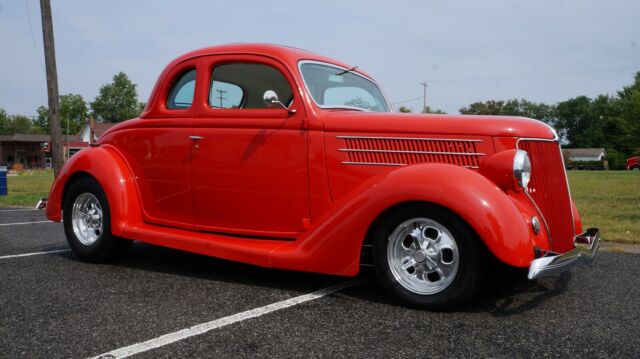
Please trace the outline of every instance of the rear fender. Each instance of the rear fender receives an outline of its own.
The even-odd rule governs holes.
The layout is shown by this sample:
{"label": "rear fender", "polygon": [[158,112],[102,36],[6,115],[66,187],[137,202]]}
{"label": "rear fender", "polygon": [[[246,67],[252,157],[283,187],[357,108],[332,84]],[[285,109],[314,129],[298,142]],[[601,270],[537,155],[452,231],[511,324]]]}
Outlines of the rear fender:
{"label": "rear fender", "polygon": [[99,183],[106,195],[110,207],[111,223],[111,230],[114,235],[121,235],[123,227],[128,224],[141,223],[140,203],[134,178],[125,161],[114,147],[107,145],[96,147],[90,147],[75,154],[66,162],[54,183],[50,192],[46,212],[47,218],[54,221],[62,221],[61,213],[65,192],[73,181],[80,176],[91,176]]}
{"label": "rear fender", "polygon": [[445,164],[421,164],[401,168],[373,178],[358,187],[336,204],[303,235],[296,241],[276,249],[272,254],[272,267],[306,270],[345,275],[355,275],[359,269],[359,256],[362,244],[369,228],[376,218],[387,209],[402,203],[421,201],[433,203],[447,208],[461,217],[472,227],[489,249],[499,260],[514,266],[527,266],[534,258],[534,247],[526,221],[516,205],[506,193],[482,175],[462,167]]}

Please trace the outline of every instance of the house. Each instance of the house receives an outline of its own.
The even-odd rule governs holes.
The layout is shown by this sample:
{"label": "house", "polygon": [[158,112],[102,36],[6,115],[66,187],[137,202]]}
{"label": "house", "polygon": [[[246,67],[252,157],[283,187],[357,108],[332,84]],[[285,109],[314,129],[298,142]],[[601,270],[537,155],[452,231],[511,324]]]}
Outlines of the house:
{"label": "house", "polygon": [[25,168],[40,168],[45,167],[48,145],[51,140],[51,135],[21,134],[13,134],[11,135],[0,135],[0,166],[6,166],[9,168],[17,167],[18,169]]}
{"label": "house", "polygon": [[606,160],[606,150],[603,148],[573,148],[569,149],[563,149],[563,155],[566,161],[576,162],[577,161],[583,162],[586,161],[602,161]]}
{"label": "house", "polygon": [[[116,124],[114,123],[101,123],[93,122],[93,141],[96,141],[104,132]],[[92,143],[91,138],[91,126],[85,126],[79,131],[78,136],[79,140],[88,144]]]}

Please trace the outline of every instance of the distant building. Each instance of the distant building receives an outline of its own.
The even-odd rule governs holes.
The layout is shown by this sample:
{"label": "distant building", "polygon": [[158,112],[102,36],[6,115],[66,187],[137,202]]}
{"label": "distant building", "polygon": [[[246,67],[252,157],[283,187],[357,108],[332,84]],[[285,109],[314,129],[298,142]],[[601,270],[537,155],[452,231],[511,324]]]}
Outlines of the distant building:
{"label": "distant building", "polygon": [[[50,153],[51,143],[51,135],[20,134],[12,135],[0,135],[0,166],[6,166],[11,169],[19,169],[44,168],[51,163],[51,157]],[[82,128],[78,134],[67,136],[62,134],[62,142],[64,158],[67,159],[80,150],[89,146],[92,132],[93,134],[93,141],[96,141],[106,130],[114,125],[114,123],[93,123],[93,132],[88,125]]]}
{"label": "distant building", "polygon": [[[97,140],[104,132],[116,124],[114,123],[101,123],[93,122],[93,141],[97,141]],[[92,142],[90,141],[91,135],[91,130],[90,126],[84,126],[80,131],[77,136],[78,136],[79,140],[88,144]]]}
{"label": "distant building", "polygon": [[606,150],[603,148],[574,148],[569,149],[564,149],[563,152],[564,159],[572,162],[581,161],[604,161],[606,158]]}
{"label": "distant building", "polygon": [[51,140],[51,135],[14,134],[12,135],[0,135],[0,166],[6,166],[12,169],[15,164],[17,168],[44,168],[47,155],[46,153],[48,144]]}

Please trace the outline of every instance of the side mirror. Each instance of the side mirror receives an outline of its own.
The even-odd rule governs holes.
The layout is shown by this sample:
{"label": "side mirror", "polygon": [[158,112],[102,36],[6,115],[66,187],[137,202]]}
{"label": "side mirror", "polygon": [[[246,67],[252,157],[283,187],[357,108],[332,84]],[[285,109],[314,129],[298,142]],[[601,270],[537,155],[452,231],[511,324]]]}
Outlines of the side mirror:
{"label": "side mirror", "polygon": [[286,110],[291,114],[297,113],[295,109],[290,109],[281,102],[279,101],[278,96],[276,92],[272,90],[267,90],[263,95],[263,99],[265,103],[266,103],[268,107],[280,106]]}

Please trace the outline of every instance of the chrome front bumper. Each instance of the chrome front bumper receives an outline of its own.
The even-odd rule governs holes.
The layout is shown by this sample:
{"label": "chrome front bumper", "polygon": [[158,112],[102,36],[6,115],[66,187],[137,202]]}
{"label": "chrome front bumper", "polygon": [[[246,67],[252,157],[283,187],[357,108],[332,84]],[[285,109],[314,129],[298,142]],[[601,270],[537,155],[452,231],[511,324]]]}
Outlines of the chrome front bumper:
{"label": "chrome front bumper", "polygon": [[541,258],[533,260],[529,268],[528,279],[534,279],[556,275],[568,269],[575,264],[586,259],[592,259],[595,255],[598,249],[600,238],[600,232],[598,228],[589,228],[587,231],[575,237],[574,242],[576,247],[572,250],[566,253],[557,255],[551,255]]}

